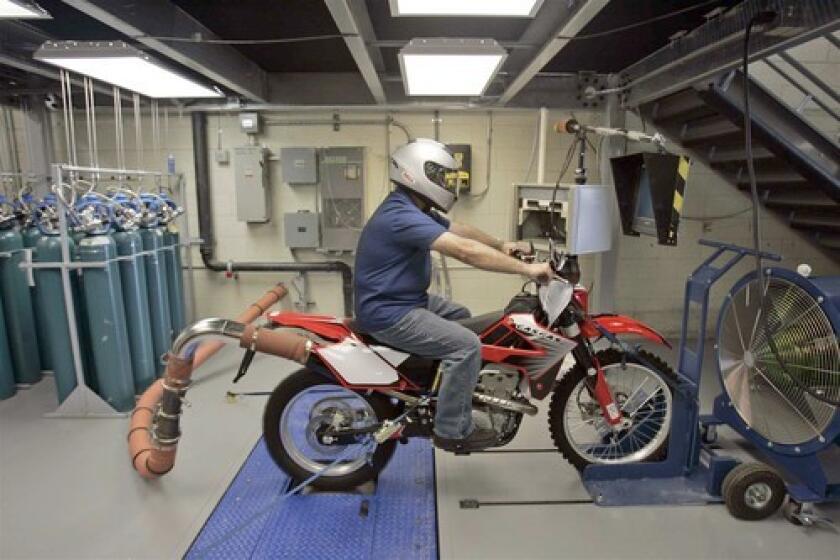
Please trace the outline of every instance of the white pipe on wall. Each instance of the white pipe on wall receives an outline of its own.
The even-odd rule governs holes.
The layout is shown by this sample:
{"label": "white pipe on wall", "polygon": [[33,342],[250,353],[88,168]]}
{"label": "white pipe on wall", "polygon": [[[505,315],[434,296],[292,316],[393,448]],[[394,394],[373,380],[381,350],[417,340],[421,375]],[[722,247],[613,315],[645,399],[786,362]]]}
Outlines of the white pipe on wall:
{"label": "white pipe on wall", "polygon": [[542,185],[545,181],[546,149],[548,122],[548,109],[544,107],[539,109],[539,129],[537,173],[537,183]]}

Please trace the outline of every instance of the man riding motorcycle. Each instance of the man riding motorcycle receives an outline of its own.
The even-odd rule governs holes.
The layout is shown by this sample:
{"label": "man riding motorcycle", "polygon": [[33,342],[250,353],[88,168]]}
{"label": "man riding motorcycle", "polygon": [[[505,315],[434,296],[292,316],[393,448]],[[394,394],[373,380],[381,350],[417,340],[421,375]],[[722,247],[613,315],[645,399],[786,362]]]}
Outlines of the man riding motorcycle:
{"label": "man riding motorcycle", "polygon": [[390,179],[397,187],[380,205],[365,226],[358,243],[355,271],[356,321],[364,330],[383,343],[420,356],[441,361],[442,375],[438,396],[433,439],[435,445],[445,450],[463,452],[481,449],[493,443],[497,435],[494,430],[475,425],[472,416],[472,396],[481,368],[481,344],[477,335],[454,321],[470,317],[469,311],[461,305],[427,293],[431,278],[431,249],[482,270],[523,275],[539,282],[547,282],[553,274],[548,263],[526,263],[511,256],[519,247],[516,243],[502,241],[472,226],[450,220],[439,213],[449,211],[456,200],[456,193],[447,187],[446,174],[461,167],[444,144],[430,139],[416,139],[394,150],[390,163]]}

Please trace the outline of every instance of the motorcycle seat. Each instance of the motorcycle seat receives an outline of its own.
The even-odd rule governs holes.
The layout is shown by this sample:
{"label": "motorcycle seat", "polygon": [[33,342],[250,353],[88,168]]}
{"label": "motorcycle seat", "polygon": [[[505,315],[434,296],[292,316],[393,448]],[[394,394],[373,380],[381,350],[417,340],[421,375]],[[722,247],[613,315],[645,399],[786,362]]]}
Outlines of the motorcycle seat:
{"label": "motorcycle seat", "polygon": [[480,334],[492,325],[500,320],[504,316],[504,312],[501,309],[476,316],[456,321],[459,324],[476,334]]}
{"label": "motorcycle seat", "polygon": [[[476,334],[480,334],[493,324],[500,320],[504,315],[503,310],[499,310],[468,318],[455,321]],[[346,326],[357,335],[364,339],[366,338],[376,342],[375,337],[360,326],[355,319],[347,319],[345,322]]]}

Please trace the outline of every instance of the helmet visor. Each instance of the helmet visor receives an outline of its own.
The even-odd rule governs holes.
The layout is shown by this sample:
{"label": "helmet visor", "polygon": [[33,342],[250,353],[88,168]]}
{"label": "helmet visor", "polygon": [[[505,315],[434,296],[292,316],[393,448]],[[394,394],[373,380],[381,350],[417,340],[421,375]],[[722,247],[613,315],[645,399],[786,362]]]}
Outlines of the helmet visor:
{"label": "helmet visor", "polygon": [[427,161],[424,165],[424,171],[427,178],[432,182],[445,189],[448,189],[446,177],[447,173],[451,171],[451,170],[432,161]]}

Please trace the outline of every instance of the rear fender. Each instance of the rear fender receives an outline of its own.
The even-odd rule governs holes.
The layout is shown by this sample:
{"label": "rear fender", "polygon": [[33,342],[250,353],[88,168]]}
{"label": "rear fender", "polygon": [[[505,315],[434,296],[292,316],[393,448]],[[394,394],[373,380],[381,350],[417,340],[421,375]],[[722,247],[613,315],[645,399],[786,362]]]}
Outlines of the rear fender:
{"label": "rear fender", "polygon": [[588,321],[582,325],[582,332],[589,340],[595,340],[604,336],[602,330],[614,335],[629,334],[637,335],[656,343],[670,348],[672,347],[665,337],[654,329],[645,324],[630,317],[622,315],[605,314],[590,317]]}

